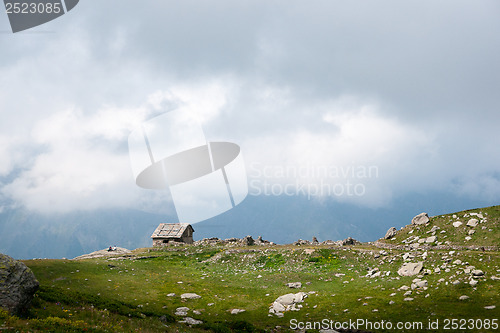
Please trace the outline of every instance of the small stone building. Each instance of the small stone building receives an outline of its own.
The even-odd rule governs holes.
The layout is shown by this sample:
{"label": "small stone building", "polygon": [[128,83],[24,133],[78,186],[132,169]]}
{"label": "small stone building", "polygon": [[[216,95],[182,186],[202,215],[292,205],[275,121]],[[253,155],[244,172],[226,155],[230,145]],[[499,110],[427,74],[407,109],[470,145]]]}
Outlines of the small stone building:
{"label": "small stone building", "polygon": [[166,245],[171,242],[177,242],[189,244],[193,244],[193,235],[194,229],[190,224],[184,223],[161,223],[156,229],[153,233],[151,237],[153,241],[153,246],[162,246]]}

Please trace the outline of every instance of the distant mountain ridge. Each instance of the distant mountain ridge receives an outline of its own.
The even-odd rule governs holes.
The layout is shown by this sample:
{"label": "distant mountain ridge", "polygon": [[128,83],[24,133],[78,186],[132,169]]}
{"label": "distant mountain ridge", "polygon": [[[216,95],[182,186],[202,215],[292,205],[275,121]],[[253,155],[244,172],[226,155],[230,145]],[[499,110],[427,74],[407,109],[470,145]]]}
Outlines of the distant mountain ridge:
{"label": "distant mountain ridge", "polygon": [[[245,201],[230,211],[208,220],[193,225],[195,240],[210,237],[228,238],[233,237],[241,238],[247,235],[260,236],[279,244],[291,243],[299,239],[311,239],[315,236],[319,241],[344,239],[349,236],[364,242],[377,240],[392,226],[401,227],[408,224],[413,216],[425,210],[431,215],[443,214],[487,205],[479,202],[473,203],[468,200],[458,198],[450,199],[448,204],[436,206],[438,193],[434,196],[423,195],[401,198],[390,207],[374,209],[339,203],[329,200],[321,202],[301,197],[248,196]],[[71,258],[115,245],[130,249],[152,246],[150,236],[160,222],[177,222],[176,216],[168,216],[129,209],[116,209],[74,212],[66,214],[42,215],[22,209],[5,209],[0,214],[0,252],[18,259],[43,258]]]}

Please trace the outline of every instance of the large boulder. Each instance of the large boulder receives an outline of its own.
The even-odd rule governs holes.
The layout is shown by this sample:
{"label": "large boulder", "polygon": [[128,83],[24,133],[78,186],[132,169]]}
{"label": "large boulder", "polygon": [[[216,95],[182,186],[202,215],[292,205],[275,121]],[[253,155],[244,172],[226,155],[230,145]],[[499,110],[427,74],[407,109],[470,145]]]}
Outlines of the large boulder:
{"label": "large boulder", "polygon": [[6,310],[11,314],[19,314],[27,310],[29,306],[34,294],[39,287],[39,283],[31,270],[23,263],[3,254],[0,254],[0,306]]}
{"label": "large boulder", "polygon": [[423,262],[419,262],[417,263],[404,263],[401,267],[397,272],[400,276],[411,276],[419,274],[423,267]]}
{"label": "large boulder", "polygon": [[397,229],[395,227],[391,227],[386,233],[384,237],[384,239],[390,239],[396,235],[397,233]]}
{"label": "large boulder", "polygon": [[427,213],[421,213],[413,218],[411,222],[412,225],[420,225],[428,223],[430,221],[429,217]]}

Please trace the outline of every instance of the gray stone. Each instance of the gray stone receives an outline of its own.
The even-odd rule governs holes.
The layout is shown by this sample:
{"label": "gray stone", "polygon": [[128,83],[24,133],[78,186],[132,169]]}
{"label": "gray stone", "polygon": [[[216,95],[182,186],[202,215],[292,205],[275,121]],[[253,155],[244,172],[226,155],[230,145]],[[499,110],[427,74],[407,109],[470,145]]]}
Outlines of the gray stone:
{"label": "gray stone", "polygon": [[467,224],[467,226],[474,227],[476,227],[477,226],[479,221],[476,219],[470,219]]}
{"label": "gray stone", "polygon": [[420,281],[414,281],[416,282],[412,283],[411,288],[413,289],[420,288],[424,288],[428,286],[428,282],[426,280],[422,280]]}
{"label": "gray stone", "polygon": [[290,305],[294,303],[295,295],[296,294],[290,293],[278,297],[275,302],[277,302],[283,305]]}
{"label": "gray stone", "polygon": [[386,233],[384,237],[384,239],[390,239],[396,235],[397,233],[397,229],[395,227],[391,227]]}
{"label": "gray stone", "polygon": [[283,295],[277,298],[269,308],[269,313],[274,314],[277,316],[281,317],[285,311],[298,311],[301,307],[301,305],[297,305],[298,303],[302,303],[307,296],[307,294],[303,292],[300,292],[295,294],[292,293]]}
{"label": "gray stone", "polygon": [[180,316],[186,316],[188,311],[191,310],[187,307],[180,307],[176,308],[176,310],[175,315]]}
{"label": "gray stone", "polygon": [[465,300],[469,299],[469,296],[463,295],[459,297],[459,300]]}
{"label": "gray stone", "polygon": [[494,305],[490,305],[492,306],[486,306],[483,308],[490,310],[494,309],[497,307]]}
{"label": "gray stone", "polygon": [[474,270],[471,272],[473,276],[483,276],[484,274],[485,273],[481,270]]}
{"label": "gray stone", "polygon": [[24,312],[28,309],[34,294],[39,287],[39,283],[31,270],[23,263],[3,254],[0,254],[0,307],[5,309],[11,314],[19,314]]}
{"label": "gray stone", "polygon": [[455,228],[460,227],[463,223],[459,221],[457,221],[452,224]]}
{"label": "gray stone", "polygon": [[253,240],[252,236],[249,235],[243,238],[243,243],[248,246],[254,245],[255,243],[254,238]]}
{"label": "gray stone", "polygon": [[284,305],[280,303],[275,301],[272,305],[272,307],[273,313],[284,312],[286,309]]}
{"label": "gray stone", "polygon": [[423,266],[423,262],[420,262],[416,263],[406,263],[401,266],[397,273],[401,276],[410,276],[417,275],[422,270]]}
{"label": "gray stone", "polygon": [[297,289],[302,287],[302,286],[301,282],[290,282],[292,283],[287,283],[286,285],[287,287]]}
{"label": "gray stone", "polygon": [[424,241],[427,243],[434,243],[437,239],[437,237],[435,236],[431,236],[429,237]]}
{"label": "gray stone", "polygon": [[180,323],[184,323],[190,325],[198,325],[203,323],[203,321],[194,319],[194,318],[189,317],[185,317],[184,320],[178,322]]}
{"label": "gray stone", "polygon": [[413,218],[411,222],[412,225],[420,225],[428,223],[430,221],[429,217],[427,213],[421,213]]}
{"label": "gray stone", "polygon": [[230,313],[234,315],[235,314],[242,313],[240,312],[245,312],[245,310],[243,309],[232,309]]}
{"label": "gray stone", "polygon": [[202,297],[194,293],[185,293],[181,295],[181,299],[198,299]]}

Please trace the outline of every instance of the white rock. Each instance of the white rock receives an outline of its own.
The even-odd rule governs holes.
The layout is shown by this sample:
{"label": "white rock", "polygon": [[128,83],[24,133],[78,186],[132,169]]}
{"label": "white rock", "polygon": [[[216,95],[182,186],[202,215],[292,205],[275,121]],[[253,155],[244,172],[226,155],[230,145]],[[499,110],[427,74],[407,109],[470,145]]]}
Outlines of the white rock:
{"label": "white rock", "polygon": [[417,275],[422,270],[423,266],[423,262],[420,262],[416,263],[404,263],[398,271],[399,276],[410,276]]}
{"label": "white rock", "polygon": [[276,312],[284,312],[286,309],[283,304],[280,303],[275,301],[272,306],[272,310],[274,310],[273,313]]}
{"label": "white rock", "polygon": [[432,236],[428,237],[425,241],[427,243],[433,243],[437,240],[437,236]]}
{"label": "white rock", "polygon": [[194,319],[190,317],[185,317],[184,320],[178,322],[181,323],[185,323],[189,325],[198,325],[203,323],[203,321]]}
{"label": "white rock", "polygon": [[194,293],[185,293],[181,295],[181,299],[198,299],[202,297]]}
{"label": "white rock", "polygon": [[455,228],[460,227],[463,223],[459,221],[457,221],[452,224]]}
{"label": "white rock", "polygon": [[292,283],[287,283],[286,285],[287,287],[297,289],[302,287],[302,286],[301,282],[290,282]]}
{"label": "white rock", "polygon": [[242,313],[240,312],[245,312],[245,310],[243,309],[232,309],[230,313],[234,315],[235,314]]}
{"label": "white rock", "polygon": [[469,282],[470,285],[474,287],[475,286],[478,284],[478,281],[473,279],[472,278]]}
{"label": "white rock", "polygon": [[489,310],[494,309],[497,307],[494,305],[490,305],[492,306],[485,306],[484,308]]}
{"label": "white rock", "polygon": [[481,270],[474,270],[471,272],[473,276],[483,276],[484,274],[485,273]]}
{"label": "white rock", "polygon": [[403,301],[413,301],[414,299],[415,298],[408,297],[403,299],[405,300]]}
{"label": "white rock", "polygon": [[476,219],[470,219],[467,224],[467,226],[474,227],[476,227],[477,226],[479,221]]}
{"label": "white rock", "polygon": [[413,218],[411,222],[412,225],[420,225],[428,223],[430,221],[429,217],[427,213],[421,213]]}
{"label": "white rock", "polygon": [[469,296],[463,295],[459,297],[459,300],[465,300],[469,299]]}

